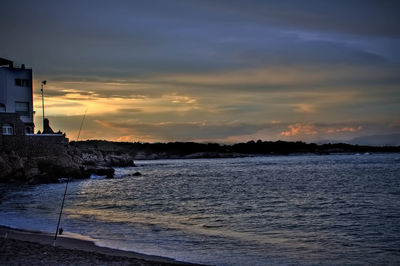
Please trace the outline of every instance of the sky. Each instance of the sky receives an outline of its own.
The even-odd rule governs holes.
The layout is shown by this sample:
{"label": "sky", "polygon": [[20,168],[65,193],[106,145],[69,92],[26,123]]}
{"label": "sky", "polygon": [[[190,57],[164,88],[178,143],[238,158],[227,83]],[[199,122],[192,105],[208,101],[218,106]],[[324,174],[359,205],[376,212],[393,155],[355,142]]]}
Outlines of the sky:
{"label": "sky", "polygon": [[0,56],[32,68],[34,75],[34,102],[36,130],[41,130],[42,112],[40,82],[45,79],[45,112],[53,129],[64,131],[71,140],[76,140],[81,122],[86,111],[80,139],[95,139],[148,142],[186,141],[232,143],[252,140],[321,141],[343,141],[362,136],[399,134],[400,130],[400,1],[340,0],[276,0],[200,0],[86,1],[2,0],[0,11]]}

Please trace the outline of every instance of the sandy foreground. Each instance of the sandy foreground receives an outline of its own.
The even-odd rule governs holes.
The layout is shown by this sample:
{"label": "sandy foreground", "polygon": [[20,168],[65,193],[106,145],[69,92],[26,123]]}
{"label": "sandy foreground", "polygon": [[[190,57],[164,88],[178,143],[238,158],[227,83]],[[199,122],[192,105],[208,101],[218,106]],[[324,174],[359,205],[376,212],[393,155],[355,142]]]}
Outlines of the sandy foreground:
{"label": "sandy foreground", "polygon": [[146,255],[138,253],[118,250],[96,246],[93,242],[84,240],[71,238],[64,236],[59,236],[54,244],[54,235],[37,232],[18,230],[0,226],[0,265],[196,265],[183,262],[179,262],[169,258]]}

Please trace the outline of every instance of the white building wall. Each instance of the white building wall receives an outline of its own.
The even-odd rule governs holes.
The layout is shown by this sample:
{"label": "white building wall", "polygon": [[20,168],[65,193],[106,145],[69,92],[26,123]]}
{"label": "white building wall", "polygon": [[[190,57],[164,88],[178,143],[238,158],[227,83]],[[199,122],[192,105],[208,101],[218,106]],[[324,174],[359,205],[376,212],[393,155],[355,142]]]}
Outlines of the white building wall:
{"label": "white building wall", "polygon": [[[0,103],[5,104],[5,112],[9,113],[13,113],[17,112],[16,107],[16,103],[27,103],[27,112],[21,113],[21,120],[25,123],[33,123],[33,99],[32,76],[32,70],[30,69],[13,68],[5,67],[0,67]],[[24,84],[20,86],[16,85],[16,79],[23,80],[27,80],[28,84]]]}

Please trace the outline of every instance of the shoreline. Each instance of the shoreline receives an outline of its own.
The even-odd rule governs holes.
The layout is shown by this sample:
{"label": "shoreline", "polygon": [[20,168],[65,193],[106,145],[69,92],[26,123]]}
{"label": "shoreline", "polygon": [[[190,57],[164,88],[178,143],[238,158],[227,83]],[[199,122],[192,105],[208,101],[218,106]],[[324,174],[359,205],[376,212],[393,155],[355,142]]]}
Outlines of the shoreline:
{"label": "shoreline", "polygon": [[[24,265],[33,264],[52,264],[59,263],[64,264],[77,263],[82,264],[84,259],[84,264],[99,264],[111,265],[116,263],[119,265],[123,264],[132,265],[200,265],[180,261],[170,258],[152,255],[143,254],[131,251],[127,251],[97,246],[93,241],[75,238],[63,235],[57,237],[57,241],[54,241],[54,235],[52,234],[35,231],[22,230],[0,225],[0,263]],[[67,256],[68,262],[64,261]]]}

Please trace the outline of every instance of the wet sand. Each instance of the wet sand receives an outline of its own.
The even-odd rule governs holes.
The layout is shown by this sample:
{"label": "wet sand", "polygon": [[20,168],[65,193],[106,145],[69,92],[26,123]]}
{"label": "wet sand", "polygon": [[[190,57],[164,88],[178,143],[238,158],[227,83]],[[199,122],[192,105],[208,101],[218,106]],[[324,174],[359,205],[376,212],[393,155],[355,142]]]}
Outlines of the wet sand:
{"label": "wet sand", "polygon": [[3,265],[197,265],[188,263],[176,261],[169,258],[147,255],[138,253],[99,247],[90,241],[61,236],[60,235],[54,243],[54,235],[38,232],[18,230],[0,226],[0,264]]}

